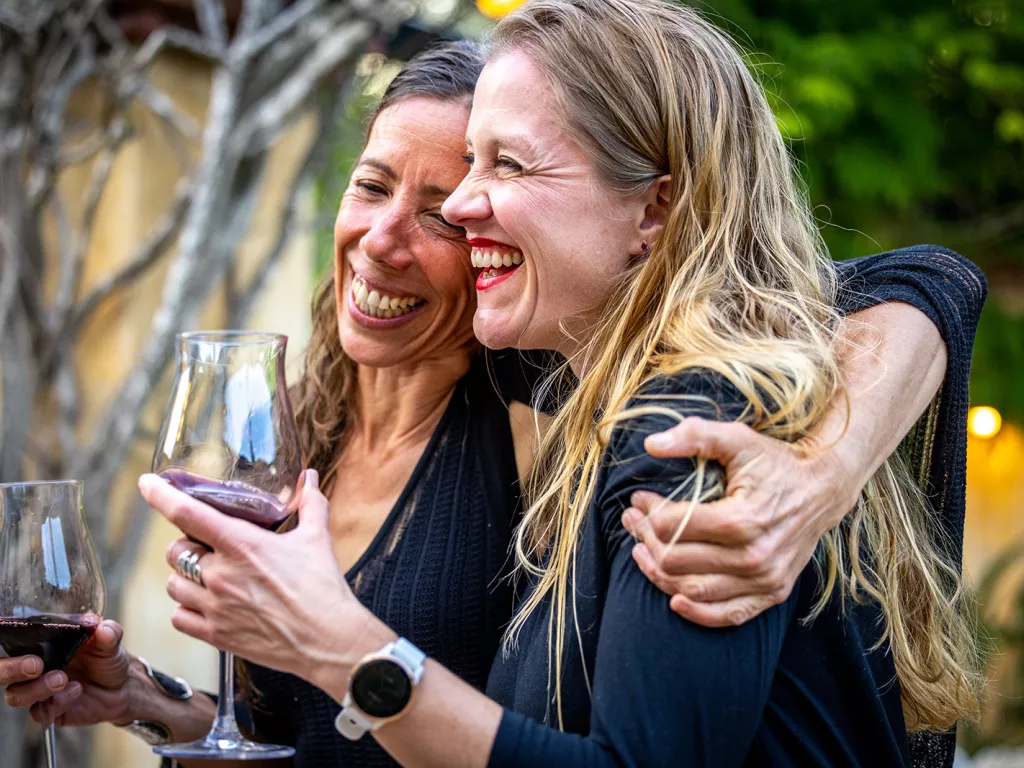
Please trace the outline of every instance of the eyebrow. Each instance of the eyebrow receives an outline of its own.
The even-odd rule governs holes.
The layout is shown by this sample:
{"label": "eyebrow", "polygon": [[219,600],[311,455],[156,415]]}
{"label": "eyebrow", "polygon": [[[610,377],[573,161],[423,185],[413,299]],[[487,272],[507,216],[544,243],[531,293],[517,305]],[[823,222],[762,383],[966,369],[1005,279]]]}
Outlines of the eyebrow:
{"label": "eyebrow", "polygon": [[[497,137],[493,142],[500,147],[506,147],[514,151],[518,150],[525,153],[531,153],[535,151],[535,144],[529,137],[516,134],[512,134]],[[468,149],[472,149],[473,144],[468,135],[465,140]]]}
{"label": "eyebrow", "polygon": [[[390,180],[397,180],[398,175],[392,167],[386,163],[372,158],[361,158],[356,166],[367,165],[377,169],[387,176]],[[442,196],[447,197],[452,194],[452,190],[441,187],[435,184],[424,184],[419,187],[419,193],[430,196]]]}
{"label": "eyebrow", "polygon": [[397,179],[397,174],[392,167],[385,163],[371,158],[360,158],[357,167],[361,165],[368,165],[379,170],[391,179]]}

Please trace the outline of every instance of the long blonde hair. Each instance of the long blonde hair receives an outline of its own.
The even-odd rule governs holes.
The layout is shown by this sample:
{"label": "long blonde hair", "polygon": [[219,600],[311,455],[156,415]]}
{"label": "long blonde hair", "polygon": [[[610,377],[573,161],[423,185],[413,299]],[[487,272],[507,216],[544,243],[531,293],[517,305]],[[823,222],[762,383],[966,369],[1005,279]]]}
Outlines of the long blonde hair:
{"label": "long blonde hair", "polygon": [[[629,267],[609,299],[604,316],[574,362],[585,374],[547,431],[526,490],[529,505],[514,541],[520,566],[535,579],[536,585],[505,634],[508,649],[529,616],[550,601],[549,636],[558,719],[561,726],[562,659],[570,613],[576,634],[572,580],[578,542],[613,426],[646,410],[626,406],[651,377],[700,368],[722,375],[750,402],[744,419],[762,433],[791,442],[806,435],[845,392],[837,357],[836,276],[764,93],[732,41],[693,10],[661,0],[532,0],[497,24],[492,37],[492,58],[513,50],[527,54],[549,78],[571,133],[590,151],[603,182],[627,196],[667,173],[671,175],[671,200],[665,228],[648,256]],[[942,556],[928,529],[929,508],[897,456],[878,470],[844,525],[824,538],[819,555],[821,594],[809,621],[823,610],[836,589],[854,601],[875,600],[881,607],[885,625],[881,643],[888,643],[901,687],[905,720],[909,729],[947,729],[960,717],[977,717],[980,679],[971,628],[960,609],[960,574]],[[703,462],[699,462],[694,497],[702,495]]]}

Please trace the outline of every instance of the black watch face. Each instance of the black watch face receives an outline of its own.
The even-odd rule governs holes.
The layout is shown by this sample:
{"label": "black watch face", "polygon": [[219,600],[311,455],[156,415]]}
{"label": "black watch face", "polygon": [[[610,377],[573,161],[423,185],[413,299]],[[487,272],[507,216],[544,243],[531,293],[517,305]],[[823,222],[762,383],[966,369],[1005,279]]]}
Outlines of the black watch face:
{"label": "black watch face", "polygon": [[381,659],[369,662],[357,670],[352,679],[351,694],[355,703],[363,712],[372,717],[385,718],[399,714],[409,702],[412,692],[411,682],[405,670],[393,661]]}

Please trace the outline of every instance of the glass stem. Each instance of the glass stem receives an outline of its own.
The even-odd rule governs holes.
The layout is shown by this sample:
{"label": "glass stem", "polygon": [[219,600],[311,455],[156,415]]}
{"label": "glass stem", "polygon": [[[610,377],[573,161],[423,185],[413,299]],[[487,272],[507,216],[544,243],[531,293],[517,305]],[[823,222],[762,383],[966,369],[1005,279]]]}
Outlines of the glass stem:
{"label": "glass stem", "polygon": [[45,731],[44,742],[48,768],[57,768],[56,744],[55,725],[51,722]]}
{"label": "glass stem", "polygon": [[234,698],[234,655],[220,650],[220,678],[216,717],[207,739],[208,742],[221,742],[225,741],[240,742],[243,738],[239,731],[235,717]]}

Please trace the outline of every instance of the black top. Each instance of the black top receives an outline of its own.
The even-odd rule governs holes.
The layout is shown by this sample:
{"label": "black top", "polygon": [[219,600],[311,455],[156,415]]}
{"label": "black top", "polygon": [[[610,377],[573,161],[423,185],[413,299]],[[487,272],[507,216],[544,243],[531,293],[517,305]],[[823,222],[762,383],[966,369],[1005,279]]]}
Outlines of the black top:
{"label": "black top", "polygon": [[[518,497],[515,462],[506,406],[495,396],[491,381],[499,381],[507,398],[529,402],[534,385],[551,361],[546,356],[530,356],[531,364],[507,353],[482,357],[459,386],[398,503],[372,545],[347,576],[358,598],[390,627],[478,688],[483,688],[503,630],[514,605],[508,581],[497,578],[513,563],[508,548]],[[847,311],[888,300],[906,301],[928,313],[941,330],[949,348],[950,366],[942,400],[944,408],[965,377],[984,284],[972,264],[949,252],[930,247],[925,251],[909,249],[838,264],[841,276],[854,279],[840,304]],[[324,693],[294,676],[249,665],[253,681],[261,694],[254,720],[260,738],[297,747],[296,767],[396,765],[369,735],[354,743],[341,738],[332,725],[340,707]],[[966,400],[958,400],[946,418],[964,422]],[[959,522],[962,531],[963,485],[959,485]],[[632,649],[635,658],[649,658],[650,650]],[[958,491],[953,487],[942,509],[947,510]],[[654,654],[666,651],[656,643],[644,643]],[[666,597],[659,598],[663,617],[669,616]],[[632,716],[640,724],[643,708]],[[952,465],[959,455],[954,447]],[[685,646],[671,652],[685,653]]]}
{"label": "black top", "polygon": [[[576,608],[568,620],[562,663],[563,733],[557,729],[557,712],[549,675],[549,603],[529,616],[515,644],[497,658],[488,685],[487,694],[507,707],[489,760],[493,768],[557,766],[677,766],[717,768],[751,765],[806,766],[904,765],[909,759],[895,668],[884,650],[869,652],[879,637],[880,612],[871,606],[852,607],[843,614],[837,597],[809,628],[800,622],[814,607],[818,582],[813,565],[805,569],[788,601],[733,629],[708,629],[680,618],[667,609],[667,598],[637,568],[630,553],[635,543],[619,521],[633,491],[646,488],[667,496],[681,487],[681,499],[690,497],[694,465],[690,459],[658,460],[644,452],[643,438],[678,423],[665,416],[648,416],[627,421],[613,433],[578,546],[574,585]],[[657,381],[630,405],[662,405],[683,414],[736,421],[743,409],[744,399],[718,376],[692,372]],[[709,397],[711,405],[673,399],[681,394]],[[580,627],[579,642],[572,623]]]}
{"label": "black top", "polygon": [[[507,408],[498,399],[480,357],[458,385],[436,430],[402,493],[377,536],[346,577],[357,598],[396,632],[482,691],[503,627],[515,606],[510,581],[498,579],[509,561],[509,547],[517,502],[517,474]],[[260,691],[252,719],[262,739],[296,747],[295,765],[322,768],[333,766],[392,766],[396,764],[370,735],[352,743],[336,732],[333,722],[341,708],[331,697],[300,678],[248,664],[254,686]]]}
{"label": "black top", "polygon": [[[634,544],[619,522],[634,489],[651,489],[668,496],[693,474],[690,460],[654,460],[643,450],[643,437],[677,422],[649,415],[615,431],[578,546],[574,588],[576,613],[569,621],[562,661],[562,730],[557,730],[558,716],[550,674],[549,602],[534,611],[511,647],[496,659],[487,692],[506,708],[488,764],[496,768],[516,766],[743,766],[952,765],[952,736],[918,736],[908,745],[893,662],[884,649],[869,650],[879,638],[880,611],[873,605],[848,605],[843,613],[837,594],[819,618],[808,626],[799,620],[810,614],[819,582],[813,564],[803,571],[789,600],[737,628],[709,630],[669,614],[665,598],[634,566],[630,552]],[[925,311],[938,326],[947,344],[949,363],[941,399],[911,435],[911,453],[949,535],[955,537],[952,556],[959,562],[963,522],[966,392],[973,334],[986,290],[984,278],[970,263],[944,249],[922,247],[839,264],[844,283],[842,309],[851,311],[885,301],[905,301]],[[731,420],[742,412],[743,398],[717,375],[693,372],[652,382],[648,395],[700,394],[711,399],[720,409],[667,398],[662,404],[684,414]],[[886,282],[877,281],[884,266]]]}

